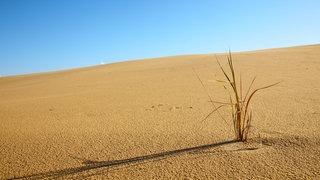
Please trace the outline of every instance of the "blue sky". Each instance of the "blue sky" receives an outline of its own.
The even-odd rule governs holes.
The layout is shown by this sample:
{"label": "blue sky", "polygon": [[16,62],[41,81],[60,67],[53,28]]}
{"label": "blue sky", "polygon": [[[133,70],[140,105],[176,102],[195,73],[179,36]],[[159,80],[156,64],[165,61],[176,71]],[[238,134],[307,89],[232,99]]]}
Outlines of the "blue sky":
{"label": "blue sky", "polygon": [[242,51],[320,43],[320,0],[200,0],[0,0],[0,75],[4,76],[57,70],[96,65],[101,62],[110,63],[128,60],[176,55],[226,52],[229,48],[233,51]]}

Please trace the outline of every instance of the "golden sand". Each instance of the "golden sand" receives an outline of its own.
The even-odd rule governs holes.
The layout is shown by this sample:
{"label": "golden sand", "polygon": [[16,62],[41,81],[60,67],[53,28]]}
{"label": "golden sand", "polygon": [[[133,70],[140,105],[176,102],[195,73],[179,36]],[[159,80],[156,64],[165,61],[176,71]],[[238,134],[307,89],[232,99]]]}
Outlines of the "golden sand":
{"label": "golden sand", "polygon": [[[320,45],[305,46],[237,53],[233,54],[236,72],[241,73],[244,86],[248,87],[252,78],[257,75],[255,88],[281,81],[281,84],[258,93],[252,100],[253,120],[252,132],[247,143],[232,141],[234,137],[229,109],[226,107],[203,121],[206,116],[213,108],[206,94],[206,90],[214,100],[223,101],[228,97],[220,84],[215,81],[215,76],[223,77],[216,61],[216,56],[226,68],[226,54],[218,54],[177,56],[109,64],[92,67],[54,72],[6,77],[0,77],[0,179],[20,178],[30,179],[55,178],[131,179],[181,179],[185,178],[208,179],[212,178],[223,179],[227,178],[280,179],[320,179]],[[204,89],[194,73],[199,75],[206,88]]]}

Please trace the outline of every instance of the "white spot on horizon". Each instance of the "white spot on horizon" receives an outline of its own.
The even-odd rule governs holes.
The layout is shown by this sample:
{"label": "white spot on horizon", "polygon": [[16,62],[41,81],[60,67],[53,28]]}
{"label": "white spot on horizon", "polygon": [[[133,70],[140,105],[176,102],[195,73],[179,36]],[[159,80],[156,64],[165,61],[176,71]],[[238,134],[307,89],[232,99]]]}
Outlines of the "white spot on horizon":
{"label": "white spot on horizon", "polygon": [[100,62],[100,65],[104,65],[105,63],[104,62]]}

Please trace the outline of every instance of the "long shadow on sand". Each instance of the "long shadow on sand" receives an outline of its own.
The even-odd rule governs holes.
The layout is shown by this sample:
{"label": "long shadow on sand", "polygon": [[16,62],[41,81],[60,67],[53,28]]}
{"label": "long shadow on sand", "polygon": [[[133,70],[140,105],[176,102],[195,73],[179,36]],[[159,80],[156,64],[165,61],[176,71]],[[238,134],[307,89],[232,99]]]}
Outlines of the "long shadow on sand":
{"label": "long shadow on sand", "polygon": [[89,161],[87,160],[83,162],[84,166],[82,166],[71,168],[63,169],[55,171],[51,171],[35,174],[28,175],[19,177],[9,178],[12,179],[30,179],[57,178],[65,176],[79,173],[90,170],[108,167],[112,167],[131,164],[150,160],[155,160],[159,158],[163,158],[169,156],[176,155],[182,153],[199,151],[210,148],[220,146],[237,142],[240,142],[237,140],[230,140],[232,141],[227,141],[211,144],[193,147],[175,150],[169,151],[153,154],[142,156],[135,157],[126,159],[110,161]]}

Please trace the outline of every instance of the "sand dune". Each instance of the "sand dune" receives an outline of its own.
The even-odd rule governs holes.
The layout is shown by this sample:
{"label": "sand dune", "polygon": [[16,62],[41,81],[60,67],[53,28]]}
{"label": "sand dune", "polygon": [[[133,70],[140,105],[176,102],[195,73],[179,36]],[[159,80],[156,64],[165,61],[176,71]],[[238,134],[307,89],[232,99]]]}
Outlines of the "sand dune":
{"label": "sand dune", "polygon": [[[228,107],[219,111],[226,121],[222,120],[217,112],[204,121],[201,121],[213,108],[205,92],[209,92],[213,99],[221,101],[225,100],[226,94],[219,83],[215,83],[215,75],[223,77],[216,61],[216,57],[226,66],[226,54],[217,54],[177,56],[109,64],[72,70],[6,77],[0,77],[0,179],[19,178],[23,179],[54,178],[156,179],[181,178],[193,178],[204,179],[215,178],[294,179],[320,179],[320,170],[320,45],[306,46],[235,53],[233,55],[237,72],[242,74],[245,87],[249,85],[252,78],[256,75],[257,80],[254,86],[259,87],[280,81],[284,81],[277,86],[261,92],[252,100],[254,122],[248,143],[233,142],[233,131]],[[206,90],[202,87],[194,72],[195,70],[205,84]]]}

